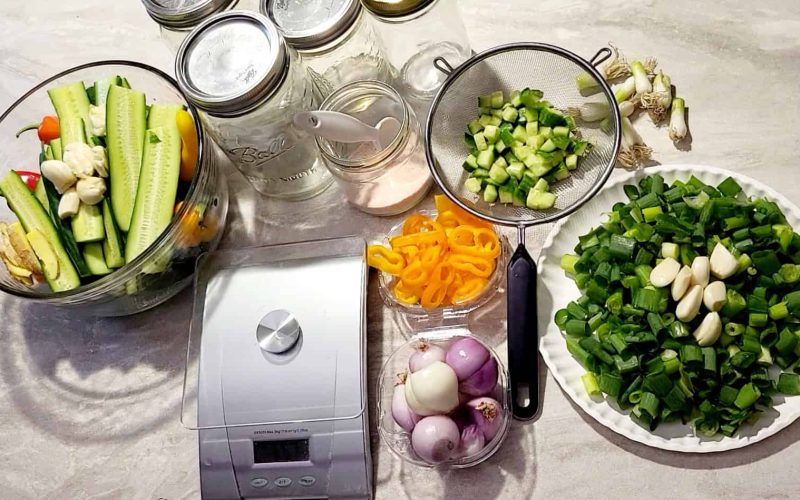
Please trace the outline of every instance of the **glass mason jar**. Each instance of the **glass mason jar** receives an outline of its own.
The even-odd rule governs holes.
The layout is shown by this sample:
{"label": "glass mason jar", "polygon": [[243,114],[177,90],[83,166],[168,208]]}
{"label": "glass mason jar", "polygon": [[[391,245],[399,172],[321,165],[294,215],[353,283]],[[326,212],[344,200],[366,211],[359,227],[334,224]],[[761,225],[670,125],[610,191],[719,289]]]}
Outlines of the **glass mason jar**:
{"label": "glass mason jar", "polygon": [[231,11],[214,15],[195,29],[184,41],[177,54],[175,72],[181,89],[195,106],[200,109],[203,121],[212,137],[256,190],[265,195],[285,199],[305,199],[322,192],[332,181],[330,174],[323,166],[311,135],[295,127],[292,122],[294,113],[316,109],[311,84],[295,51],[289,47],[271,22],[259,13]]}
{"label": "glass mason jar", "polygon": [[242,9],[257,10],[257,0],[142,0],[144,7],[153,20],[159,24],[161,38],[174,53],[192,29],[213,14],[227,10]]}
{"label": "glass mason jar", "polygon": [[275,24],[287,43],[299,52],[321,100],[343,85],[357,80],[371,80],[388,81],[391,76],[391,69],[385,60],[379,47],[371,24],[365,15],[360,0],[261,0],[261,13],[267,15]]}
{"label": "glass mason jar", "polygon": [[454,68],[472,55],[471,47],[457,5],[457,0],[362,0],[365,7],[371,11],[376,21],[375,26],[387,59],[398,75],[399,89],[419,112],[426,111],[436,92],[447,76],[433,66],[434,58],[443,56]]}
{"label": "glass mason jar", "polygon": [[419,123],[413,111],[396,90],[382,82],[374,81],[359,81],[347,85],[337,90],[322,103],[320,110],[345,113],[373,126],[387,117],[394,118],[397,131],[389,144],[382,148],[373,143],[366,142],[350,144],[336,142],[317,136],[316,142],[326,164],[344,191],[349,202],[357,208],[367,213],[382,216],[396,215],[412,208],[424,198],[433,183],[421,142]]}

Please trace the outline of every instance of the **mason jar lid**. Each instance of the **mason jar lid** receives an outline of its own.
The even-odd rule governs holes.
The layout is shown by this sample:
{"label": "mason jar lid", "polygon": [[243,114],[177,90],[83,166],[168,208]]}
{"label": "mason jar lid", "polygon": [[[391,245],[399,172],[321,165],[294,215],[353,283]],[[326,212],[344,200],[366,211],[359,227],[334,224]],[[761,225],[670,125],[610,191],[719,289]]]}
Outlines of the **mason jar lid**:
{"label": "mason jar lid", "polygon": [[289,60],[285,42],[274,26],[265,16],[255,13],[239,11],[230,11],[217,14],[202,23],[188,35],[181,45],[176,56],[175,71],[179,86],[186,96],[196,107],[218,116],[232,116],[245,113],[268,99],[281,84],[288,69]]}
{"label": "mason jar lid", "polygon": [[260,10],[273,21],[288,44],[298,49],[312,49],[327,44],[347,32],[359,15],[361,7],[360,0],[261,0]]}
{"label": "mason jar lid", "polygon": [[156,22],[165,27],[175,29],[190,28],[198,24],[212,14],[233,8],[239,0],[141,0],[148,13]]}
{"label": "mason jar lid", "polygon": [[437,0],[362,0],[364,6],[376,15],[382,17],[399,17],[409,15],[425,8]]}

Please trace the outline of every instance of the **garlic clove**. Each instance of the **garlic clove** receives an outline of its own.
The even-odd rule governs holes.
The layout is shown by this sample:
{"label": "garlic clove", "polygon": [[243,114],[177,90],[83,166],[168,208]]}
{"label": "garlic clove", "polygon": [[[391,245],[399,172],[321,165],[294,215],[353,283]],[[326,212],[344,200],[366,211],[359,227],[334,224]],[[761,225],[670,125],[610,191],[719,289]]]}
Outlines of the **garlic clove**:
{"label": "garlic clove", "polygon": [[58,212],[59,218],[64,219],[72,217],[76,215],[79,209],[81,201],[79,196],[75,188],[71,188],[62,194],[58,207]]}
{"label": "garlic clove", "polygon": [[709,346],[715,343],[720,336],[722,327],[721,319],[717,312],[711,312],[706,315],[701,323],[693,333],[694,338],[695,338],[700,346]]}
{"label": "garlic clove", "polygon": [[82,178],[77,181],[76,190],[81,202],[87,205],[96,205],[102,200],[106,191],[106,185],[102,178],[95,177],[90,177],[86,178]]}
{"label": "garlic clove", "polygon": [[710,265],[711,273],[719,279],[725,279],[735,274],[738,269],[738,261],[722,243],[717,243],[710,258]]}
{"label": "garlic clove", "polygon": [[84,178],[91,177],[94,173],[94,155],[91,147],[87,144],[80,142],[74,142],[65,146],[63,154],[63,161],[72,171],[75,176],[79,178]]}
{"label": "garlic clove", "polygon": [[650,273],[650,280],[653,286],[660,288],[665,287],[674,281],[682,266],[674,258],[666,258],[659,263]]}
{"label": "garlic clove", "polygon": [[676,309],[676,317],[683,322],[688,322],[694,319],[699,312],[702,301],[703,289],[700,285],[693,285],[680,301]]}
{"label": "garlic clove", "polygon": [[673,300],[678,301],[685,295],[692,283],[692,269],[688,266],[683,266],[676,276],[672,283],[671,292]]}
{"label": "garlic clove", "polygon": [[693,261],[691,266],[692,274],[692,284],[704,287],[708,285],[710,277],[709,274],[709,258],[705,256],[698,256]]}
{"label": "garlic clove", "polygon": [[51,182],[60,194],[64,193],[76,183],[77,179],[73,172],[67,164],[59,160],[46,160],[40,164],[40,168],[42,175]]}
{"label": "garlic clove", "polygon": [[703,300],[704,304],[709,311],[715,312],[720,311],[727,301],[726,287],[723,281],[716,281],[709,284],[705,289],[703,293]]}

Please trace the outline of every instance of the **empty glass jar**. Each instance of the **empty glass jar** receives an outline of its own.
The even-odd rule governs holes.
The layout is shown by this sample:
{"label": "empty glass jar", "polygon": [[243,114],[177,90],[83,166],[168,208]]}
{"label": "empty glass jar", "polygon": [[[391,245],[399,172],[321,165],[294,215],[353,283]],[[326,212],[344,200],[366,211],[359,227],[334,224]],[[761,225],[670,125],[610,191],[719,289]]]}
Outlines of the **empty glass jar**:
{"label": "empty glass jar", "polygon": [[252,12],[231,11],[214,15],[195,29],[184,41],[177,54],[175,72],[180,87],[188,99],[198,108],[209,133],[240,171],[260,193],[277,198],[302,199],[318,194],[333,182],[330,174],[323,166],[315,146],[314,137],[295,127],[292,122],[294,113],[315,109],[316,105],[311,84],[295,51],[287,45],[272,23],[264,16]]}
{"label": "empty glass jar", "polygon": [[162,39],[170,48],[173,52],[177,50],[183,40],[193,28],[212,15],[219,12],[235,9],[257,9],[257,0],[141,0],[148,14],[159,24]]}
{"label": "empty glass jar", "polygon": [[338,88],[350,82],[367,79],[386,81],[390,78],[391,71],[383,56],[370,23],[364,12],[359,0],[261,0],[261,12],[269,17],[275,24],[287,43],[299,52],[320,97],[324,98]]}
{"label": "empty glass jar", "polygon": [[432,184],[432,178],[427,165],[421,141],[419,124],[413,111],[396,90],[382,82],[374,81],[362,81],[349,84],[337,90],[322,103],[320,110],[341,112],[352,116],[371,126],[375,126],[383,120],[389,120],[395,132],[388,144],[379,145],[371,142],[351,143],[340,143],[317,136],[316,142],[328,167],[344,191],[349,202],[358,209],[370,214],[382,216],[396,215],[412,208],[424,198]]}
{"label": "empty glass jar", "polygon": [[466,31],[458,10],[457,0],[362,0],[365,7],[371,11],[376,21],[376,29],[387,59],[397,73],[399,89],[418,111],[427,111],[427,106],[445,79],[445,75],[434,67],[433,62],[436,57],[444,57],[454,68],[469,57],[472,53]]}

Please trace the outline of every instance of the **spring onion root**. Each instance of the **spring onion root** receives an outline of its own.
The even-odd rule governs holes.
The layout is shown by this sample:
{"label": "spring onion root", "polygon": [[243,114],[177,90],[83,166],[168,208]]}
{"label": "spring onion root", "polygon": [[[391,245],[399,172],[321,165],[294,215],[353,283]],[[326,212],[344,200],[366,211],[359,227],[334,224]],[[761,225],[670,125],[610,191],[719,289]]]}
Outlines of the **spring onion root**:
{"label": "spring onion root", "polygon": [[633,61],[630,65],[631,72],[635,80],[635,84],[636,94],[640,96],[652,91],[652,85],[644,65],[639,61]]}
{"label": "spring onion root", "polygon": [[634,168],[640,166],[643,162],[651,159],[652,149],[644,143],[643,139],[635,129],[628,117],[622,117],[622,145],[621,150],[618,156],[619,163],[626,168]]}
{"label": "spring onion root", "polygon": [[671,107],[671,113],[669,127],[668,129],[671,140],[676,142],[681,140],[687,135],[687,127],[685,117],[685,101],[681,98],[676,97],[672,100]]}
{"label": "spring onion root", "polygon": [[659,123],[666,117],[672,101],[671,81],[669,76],[663,74],[663,72],[659,72],[655,77],[653,81],[652,91],[641,95],[641,106],[648,110],[648,113],[654,123]]}
{"label": "spring onion root", "polygon": [[[600,75],[607,80],[613,80],[630,76],[630,68],[625,58],[614,45],[609,44],[612,55],[608,61],[599,68]],[[595,93],[599,91],[600,86],[596,79],[588,73],[583,72],[576,77],[576,83],[579,91],[583,93]]]}

